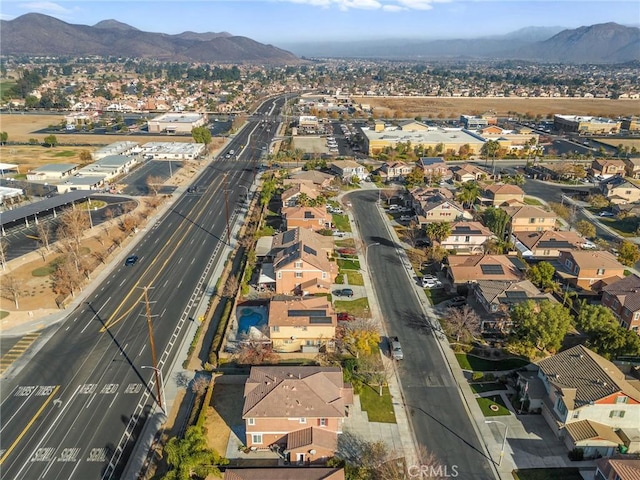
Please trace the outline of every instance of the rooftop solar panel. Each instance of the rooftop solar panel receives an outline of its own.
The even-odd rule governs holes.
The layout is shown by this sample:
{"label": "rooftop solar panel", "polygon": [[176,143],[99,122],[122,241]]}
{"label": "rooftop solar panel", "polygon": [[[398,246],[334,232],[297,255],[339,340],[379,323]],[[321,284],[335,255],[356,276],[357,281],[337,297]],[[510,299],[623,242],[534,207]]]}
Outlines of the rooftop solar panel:
{"label": "rooftop solar panel", "polygon": [[332,318],[330,317],[313,317],[309,319],[309,323],[312,324],[331,324],[332,322]]}
{"label": "rooftop solar panel", "polygon": [[327,315],[326,310],[288,310],[288,317],[324,317]]}
{"label": "rooftop solar panel", "polygon": [[489,275],[498,274],[504,274],[504,270],[502,265],[496,264],[489,264],[485,265],[481,265],[481,269],[483,274]]}

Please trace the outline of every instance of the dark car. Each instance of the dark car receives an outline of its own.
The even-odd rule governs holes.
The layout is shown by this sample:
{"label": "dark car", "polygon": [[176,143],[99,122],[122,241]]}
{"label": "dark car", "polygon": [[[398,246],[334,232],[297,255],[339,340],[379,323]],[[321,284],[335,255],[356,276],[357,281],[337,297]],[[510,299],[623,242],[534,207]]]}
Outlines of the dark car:
{"label": "dark car", "polygon": [[132,255],[128,257],[127,258],[125,261],[125,266],[131,266],[135,264],[138,260],[139,257],[136,255]]}
{"label": "dark car", "polygon": [[337,320],[343,322],[353,321],[355,320],[355,316],[352,315],[347,312],[341,312],[337,314]]}
{"label": "dark car", "polygon": [[333,293],[337,296],[341,296],[352,297],[354,294],[353,290],[349,288],[346,288],[344,289],[337,290]]}
{"label": "dark car", "polygon": [[457,296],[450,300],[449,306],[454,307],[459,307],[463,306],[467,304],[467,300],[465,297],[461,296]]}

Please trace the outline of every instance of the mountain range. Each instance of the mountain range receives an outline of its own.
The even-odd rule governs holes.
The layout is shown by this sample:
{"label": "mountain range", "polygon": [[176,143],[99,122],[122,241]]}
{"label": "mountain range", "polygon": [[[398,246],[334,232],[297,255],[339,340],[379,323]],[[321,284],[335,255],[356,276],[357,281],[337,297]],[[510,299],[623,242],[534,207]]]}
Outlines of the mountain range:
{"label": "mountain range", "polygon": [[150,58],[167,61],[226,63],[295,64],[305,61],[303,57],[332,57],[407,60],[468,59],[526,60],[540,62],[569,63],[623,63],[640,60],[640,29],[613,23],[604,23],[572,29],[560,27],[529,27],[503,35],[468,39],[431,40],[411,39],[396,39],[341,42],[310,42],[285,45],[280,48],[228,33],[208,33],[185,32],[175,35],[145,32],[115,20],[104,20],[92,26],[70,24],[46,15],[30,13],[9,21],[0,20],[0,53],[5,55],[58,56],[115,56],[131,58]]}

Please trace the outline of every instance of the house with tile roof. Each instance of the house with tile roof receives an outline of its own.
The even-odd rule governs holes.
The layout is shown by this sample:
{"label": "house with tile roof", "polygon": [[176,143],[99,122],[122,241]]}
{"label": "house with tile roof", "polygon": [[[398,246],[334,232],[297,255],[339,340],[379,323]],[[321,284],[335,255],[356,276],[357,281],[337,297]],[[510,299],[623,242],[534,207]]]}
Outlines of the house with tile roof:
{"label": "house with tile roof", "polygon": [[553,262],[554,267],[556,267],[556,275],[562,283],[575,287],[579,287],[587,290],[600,291],[604,285],[611,283],[616,280],[624,277],[625,266],[618,262],[615,256],[609,252],[605,251],[565,251],[561,251],[557,262]]}
{"label": "house with tile roof", "polygon": [[345,480],[344,468],[328,467],[299,468],[283,467],[275,468],[277,467],[250,467],[248,468],[234,467],[225,469],[223,480]]}
{"label": "house with tile roof", "polygon": [[283,184],[303,183],[312,184],[320,188],[326,188],[330,186],[335,177],[333,175],[315,170],[309,170],[307,171],[303,170],[301,171],[291,173],[288,179],[283,179]]}
{"label": "house with tile roof", "polygon": [[543,293],[527,279],[518,281],[492,280],[479,280],[473,284],[472,291],[474,297],[488,315],[482,315],[481,320],[481,328],[483,332],[495,332],[510,333],[512,324],[509,313],[514,305],[531,300],[536,302],[547,301],[556,303],[555,298],[549,293]]}
{"label": "house with tile roof", "polygon": [[451,179],[452,174],[446,161],[441,157],[421,157],[416,162],[416,166],[422,169],[425,177],[431,184],[431,180],[435,177],[439,177],[443,180]]}
{"label": "house with tile roof", "polygon": [[292,229],[298,227],[309,229],[315,231],[331,228],[332,216],[327,212],[325,207],[295,206],[293,207],[284,207],[281,211],[284,221],[284,229]]}
{"label": "house with tile roof", "polygon": [[440,243],[440,246],[446,250],[452,250],[459,254],[473,254],[484,253],[484,249],[485,245],[490,238],[494,237],[493,233],[487,228],[479,222],[465,221],[459,221],[452,224],[451,234]]}
{"label": "house with tile roof", "polygon": [[452,166],[451,169],[453,176],[453,180],[464,183],[471,181],[478,181],[488,176],[488,173],[484,170],[472,164],[465,164],[457,166]]}
{"label": "house with tile roof", "polygon": [[506,203],[515,201],[522,204],[524,203],[524,191],[516,185],[508,184],[494,184],[486,187],[483,193],[481,200],[483,203],[495,206],[500,206]]}
{"label": "house with tile roof", "polygon": [[480,254],[478,255],[451,255],[447,257],[447,266],[446,264],[447,276],[454,285],[460,285],[477,282],[483,280],[519,281],[523,279],[526,266],[517,256],[501,255]]}
{"label": "house with tile roof", "polygon": [[554,212],[546,210],[537,206],[525,205],[519,205],[517,206],[507,206],[503,209],[508,215],[510,219],[508,228],[511,233],[522,232],[538,232],[548,230],[555,230],[557,221],[557,216]]}
{"label": "house with tile roof", "polygon": [[269,334],[274,352],[294,352],[315,353],[334,349],[334,341],[337,322],[337,316],[332,304],[325,296],[294,297],[288,296],[275,296],[270,300],[268,320]]}
{"label": "house with tile roof", "polygon": [[[282,233],[274,238],[270,255],[273,259],[272,266],[272,274],[275,281],[275,293],[280,294],[291,295],[321,293],[328,293],[337,271],[337,265],[329,260],[326,242],[332,241],[331,237],[323,237],[310,230],[299,227]],[[263,270],[267,267],[263,263]]]}
{"label": "house with tile roof", "polygon": [[623,428],[636,428],[640,423],[640,382],[626,377],[614,364],[582,345],[578,345],[537,362],[538,372],[538,379],[544,386],[546,393],[542,406],[542,414],[552,430],[558,437],[563,438],[568,449],[583,448],[586,459],[598,455],[606,456],[612,454],[622,442],[615,430]]}
{"label": "house with tile roof", "polygon": [[640,187],[627,179],[621,175],[615,175],[601,182],[599,187],[603,195],[613,204],[622,204],[640,202]]}
{"label": "house with tile roof", "polygon": [[245,422],[246,432],[246,446],[253,449],[277,449],[289,458],[291,462],[316,464],[323,463],[334,454],[337,448],[338,435],[342,433],[344,420],[348,413],[348,407],[353,404],[353,390],[350,384],[344,384],[342,370],[338,367],[298,366],[283,366],[253,366],[244,388],[244,400],[242,417]]}
{"label": "house with tile roof", "polygon": [[316,199],[320,193],[315,187],[304,183],[291,184],[286,190],[282,192],[280,197],[281,201],[281,208],[297,206],[299,197],[303,194],[310,199]]}
{"label": "house with tile roof", "polygon": [[618,279],[602,288],[602,304],[609,308],[614,314],[623,328],[634,331],[640,335],[640,278],[635,273],[628,276]]}
{"label": "house with tile roof", "polygon": [[601,177],[605,179],[617,175],[624,175],[626,166],[623,160],[617,159],[596,158],[592,161],[591,168],[591,174],[596,177]]}
{"label": "house with tile roof", "polygon": [[443,221],[450,222],[458,220],[473,220],[473,215],[465,210],[462,205],[454,200],[453,194],[450,190],[442,188],[431,188],[417,187],[412,189],[408,193],[408,203],[415,210],[418,223],[422,226],[430,223]]}
{"label": "house with tile roof", "polygon": [[586,245],[586,240],[577,233],[572,231],[563,231],[547,230],[545,231],[525,231],[517,232],[511,235],[511,239],[514,246],[522,255],[525,259],[554,259],[559,257],[562,250],[580,250],[582,245]]}
{"label": "house with tile roof", "polygon": [[623,457],[618,458],[614,457],[601,458],[596,461],[596,471],[594,475],[594,480],[636,480],[640,479],[640,459],[636,457]]}
{"label": "house with tile roof", "polygon": [[625,164],[625,172],[626,176],[636,179],[640,178],[640,157],[630,157],[623,160]]}
{"label": "house with tile roof", "polygon": [[331,171],[337,174],[343,181],[350,181],[353,177],[357,177],[360,180],[364,180],[368,176],[368,172],[365,167],[365,166],[353,160],[343,160],[331,163],[330,166]]}
{"label": "house with tile roof", "polygon": [[381,177],[386,181],[403,181],[405,177],[411,173],[415,167],[415,165],[413,165],[398,161],[393,162],[387,162],[383,163],[379,170]]}

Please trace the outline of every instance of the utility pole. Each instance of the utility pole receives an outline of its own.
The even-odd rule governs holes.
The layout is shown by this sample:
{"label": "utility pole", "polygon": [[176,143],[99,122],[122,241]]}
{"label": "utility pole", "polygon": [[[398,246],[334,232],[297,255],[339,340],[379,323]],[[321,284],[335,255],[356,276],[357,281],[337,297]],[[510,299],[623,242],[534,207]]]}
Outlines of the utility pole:
{"label": "utility pole", "polygon": [[229,246],[231,246],[230,231],[231,233],[230,220],[229,212],[228,197],[228,189],[227,172],[224,175],[224,188],[225,210],[226,218],[227,238],[227,242]]}
{"label": "utility pole", "polygon": [[146,309],[146,316],[149,332],[150,343],[152,359],[157,390],[157,401],[160,408],[164,411],[165,407],[163,403],[162,396],[162,387],[160,383],[159,374],[159,369],[158,367],[154,341],[152,324],[151,319],[150,303],[148,297],[148,287],[144,286],[144,294]]}

